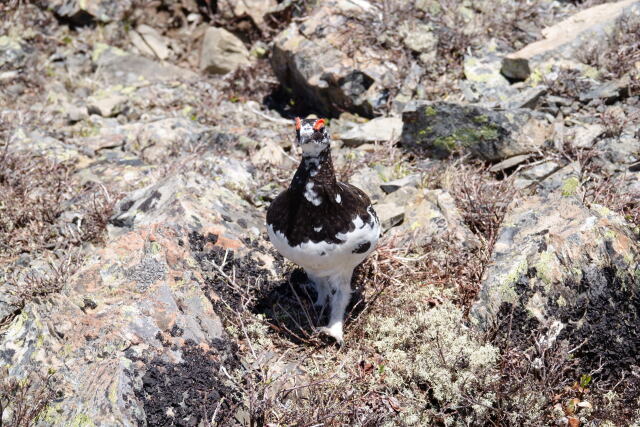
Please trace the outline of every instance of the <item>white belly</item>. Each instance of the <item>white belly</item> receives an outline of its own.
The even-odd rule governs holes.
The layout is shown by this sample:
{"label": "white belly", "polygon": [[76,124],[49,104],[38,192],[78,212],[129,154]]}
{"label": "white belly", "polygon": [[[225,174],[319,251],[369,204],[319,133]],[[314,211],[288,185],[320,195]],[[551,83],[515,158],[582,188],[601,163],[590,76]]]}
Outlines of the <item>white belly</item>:
{"label": "white belly", "polygon": [[[330,276],[344,272],[349,272],[359,264],[374,250],[380,234],[379,222],[374,219],[373,225],[367,224],[358,218],[354,222],[356,228],[351,232],[338,234],[337,237],[342,243],[328,243],[322,242],[316,243],[309,241],[292,247],[282,232],[274,231],[272,226],[268,225],[268,234],[271,242],[282,255],[311,273],[319,277]],[[369,248],[362,253],[354,253],[363,242],[370,242]]]}

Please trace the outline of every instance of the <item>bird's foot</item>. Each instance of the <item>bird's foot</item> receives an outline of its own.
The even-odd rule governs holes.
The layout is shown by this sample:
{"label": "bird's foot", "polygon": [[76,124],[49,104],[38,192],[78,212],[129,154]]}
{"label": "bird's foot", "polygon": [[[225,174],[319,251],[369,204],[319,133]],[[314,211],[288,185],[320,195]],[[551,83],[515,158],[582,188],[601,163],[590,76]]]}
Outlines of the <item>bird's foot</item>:
{"label": "bird's foot", "polygon": [[344,341],[342,325],[336,324],[330,327],[321,327],[317,328],[320,333],[333,337],[339,346],[344,346]]}

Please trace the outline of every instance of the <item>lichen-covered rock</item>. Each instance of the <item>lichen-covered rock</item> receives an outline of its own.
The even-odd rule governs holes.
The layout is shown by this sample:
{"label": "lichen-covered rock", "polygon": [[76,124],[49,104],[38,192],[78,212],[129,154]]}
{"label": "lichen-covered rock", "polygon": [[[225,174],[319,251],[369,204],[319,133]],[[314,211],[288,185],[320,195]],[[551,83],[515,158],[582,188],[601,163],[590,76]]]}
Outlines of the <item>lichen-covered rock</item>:
{"label": "lichen-covered rock", "polygon": [[123,130],[127,136],[126,143],[128,150],[139,155],[152,163],[159,163],[186,147],[194,147],[199,143],[206,144],[206,137],[214,135],[210,128],[203,126],[192,120],[185,118],[162,118],[162,119],[146,122],[139,122],[124,126]]}
{"label": "lichen-covered rock", "polygon": [[[124,234],[90,256],[62,293],[28,304],[7,329],[0,351],[3,365],[8,366],[10,375],[23,379],[29,372],[55,370],[61,380],[57,387],[62,390],[62,396],[49,406],[41,420],[44,425],[71,425],[74,419],[82,418],[96,425],[134,425],[144,420],[144,403],[135,397],[134,390],[141,387],[135,371],[143,372],[145,363],[161,355],[169,363],[179,363],[188,340],[207,348],[224,337],[220,321],[201,287],[203,280],[193,268],[195,262],[189,253],[188,229],[161,226],[141,229]],[[171,345],[162,345],[166,339]]]}
{"label": "lichen-covered rock", "polygon": [[539,150],[551,135],[552,128],[542,115],[526,109],[514,110],[503,112],[495,111],[472,105],[465,105],[443,102],[415,101],[406,106],[402,117],[404,125],[401,140],[403,146],[425,152],[436,157],[447,157],[456,152],[469,153],[478,158],[493,161],[498,161],[506,158]]}
{"label": "lichen-covered rock", "polygon": [[542,352],[559,342],[565,343],[569,349],[573,349],[572,356],[581,359],[581,369],[587,372],[603,364],[603,368],[597,375],[603,378],[622,378],[626,370],[639,363],[640,323],[640,248],[639,239],[622,217],[597,204],[588,209],[571,195],[556,194],[545,198],[537,196],[526,199],[513,208],[504,220],[492,256],[492,260],[484,274],[479,298],[471,310],[471,317],[477,325],[486,330],[497,327],[500,340],[509,340],[509,344],[525,349],[534,344]]}
{"label": "lichen-covered rock", "polygon": [[636,135],[637,125],[626,128],[618,137],[601,138],[594,146],[601,154],[596,160],[597,165],[602,168],[611,172],[619,172],[624,171],[633,163],[640,161],[640,135]]}
{"label": "lichen-covered rock", "polygon": [[63,162],[73,160],[79,160],[83,157],[78,148],[73,145],[65,143],[48,135],[44,134],[39,130],[34,130],[26,134],[23,128],[18,128],[12,135],[12,143],[9,150],[16,152],[30,152],[47,158],[56,162]]}
{"label": "lichen-covered rock", "polygon": [[379,108],[384,106],[389,96],[389,90],[397,81],[392,63],[384,60],[388,52],[376,50],[371,46],[361,45],[347,53],[347,47],[359,42],[350,36],[350,31],[371,31],[359,22],[348,17],[352,14],[360,15],[368,2],[364,1],[346,6],[347,2],[327,2],[313,11],[303,24],[293,23],[275,38],[271,61],[273,69],[280,82],[286,87],[293,89],[295,95],[314,106],[314,110],[323,115],[335,117],[346,111],[369,117],[374,116]]}
{"label": "lichen-covered rock", "polygon": [[230,185],[233,180],[233,175],[227,171],[227,175],[220,174],[219,179],[211,179],[194,172],[172,176],[153,185],[133,192],[119,203],[117,212],[111,220],[112,226],[111,233],[117,235],[129,229],[160,223],[172,223],[186,225],[205,234],[209,232],[216,234],[222,242],[227,234],[219,230],[204,230],[206,224],[225,223],[225,229],[232,230],[237,235],[245,235],[251,237],[258,237],[263,227],[263,218],[244,200],[236,193],[225,186],[225,179]]}
{"label": "lichen-covered rock", "polygon": [[107,150],[93,159],[83,162],[83,167],[75,174],[75,178],[82,184],[89,183],[98,183],[104,185],[110,189],[115,193],[125,193],[131,191],[140,187],[149,185],[152,182],[153,176],[152,172],[157,168],[146,163],[136,156],[116,150]]}
{"label": "lichen-covered rock", "polygon": [[[245,245],[259,233],[263,219],[235,193],[224,187],[224,177],[219,182],[190,171],[183,175],[172,176],[151,187],[135,192],[120,202],[106,246],[90,252],[81,266],[60,293],[35,299],[27,304],[7,328],[0,346],[0,362],[13,378],[24,378],[31,372],[56,371],[56,388],[61,394],[38,419],[42,425],[72,425],[79,420],[96,425],[137,425],[141,423],[164,425],[176,414],[197,423],[213,414],[209,405],[214,397],[216,402],[224,398],[217,421],[227,420],[235,414],[229,409],[239,402],[237,391],[221,372],[221,366],[230,371],[239,368],[239,361],[232,344],[227,339],[216,311],[217,292],[225,286],[211,287],[203,268],[226,268],[222,263],[254,252]],[[254,260],[252,274],[269,275],[266,255],[262,255],[260,268]],[[243,274],[248,271],[249,263],[244,263]]]}

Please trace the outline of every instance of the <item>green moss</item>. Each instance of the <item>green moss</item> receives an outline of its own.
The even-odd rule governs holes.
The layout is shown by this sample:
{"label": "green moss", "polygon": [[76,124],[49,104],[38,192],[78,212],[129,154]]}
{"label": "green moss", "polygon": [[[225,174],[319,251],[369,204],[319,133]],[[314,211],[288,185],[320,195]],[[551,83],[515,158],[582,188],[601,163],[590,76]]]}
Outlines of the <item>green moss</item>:
{"label": "green moss", "polygon": [[600,77],[600,73],[598,69],[590,66],[586,66],[582,72],[582,74],[584,77],[596,80]]}
{"label": "green moss", "polygon": [[473,118],[473,121],[480,124],[487,123],[489,120],[487,116],[485,115],[478,115]]}
{"label": "green moss", "polygon": [[88,415],[84,414],[78,414],[66,425],[69,427],[84,427],[95,426],[95,424]]}
{"label": "green moss", "polygon": [[115,406],[117,404],[118,392],[117,394],[118,389],[118,385],[117,381],[115,381],[110,385],[109,390],[109,399],[111,403]]}
{"label": "green moss", "polygon": [[454,151],[456,148],[456,140],[455,136],[450,136],[446,137],[440,137],[436,138],[433,142],[434,147],[450,152]]}
{"label": "green moss", "polygon": [[424,112],[427,117],[431,117],[437,115],[438,113],[436,109],[435,108],[431,106],[427,106],[426,108],[425,106]]}
{"label": "green moss", "polygon": [[509,271],[506,275],[502,277],[496,291],[499,296],[500,301],[515,304],[518,302],[519,297],[513,286],[515,282],[519,280],[521,276],[525,274],[528,269],[528,263],[526,258],[524,258]]}
{"label": "green moss", "polygon": [[546,250],[539,255],[538,261],[535,265],[536,271],[536,276],[540,279],[546,284],[549,284],[553,282],[552,267],[556,257],[554,252]]}
{"label": "green moss", "polygon": [[561,188],[561,194],[566,197],[568,197],[574,195],[580,185],[580,181],[575,177],[569,177],[563,184]]}
{"label": "green moss", "polygon": [[612,241],[616,240],[616,234],[614,231],[609,229],[604,232],[604,238],[607,240]]}
{"label": "green moss", "polygon": [[[470,147],[484,141],[497,140],[499,137],[499,129],[490,123],[487,116],[476,116],[473,120],[479,123],[487,123],[477,127],[466,127],[458,129],[448,136],[440,136],[434,139],[432,143],[433,147],[448,152],[452,152],[461,147]],[[419,131],[419,135],[423,137],[434,130],[429,127]]]}
{"label": "green moss", "polygon": [[590,208],[599,214],[604,217],[609,217],[612,213],[612,211],[606,207],[601,205],[596,204],[592,204]]}

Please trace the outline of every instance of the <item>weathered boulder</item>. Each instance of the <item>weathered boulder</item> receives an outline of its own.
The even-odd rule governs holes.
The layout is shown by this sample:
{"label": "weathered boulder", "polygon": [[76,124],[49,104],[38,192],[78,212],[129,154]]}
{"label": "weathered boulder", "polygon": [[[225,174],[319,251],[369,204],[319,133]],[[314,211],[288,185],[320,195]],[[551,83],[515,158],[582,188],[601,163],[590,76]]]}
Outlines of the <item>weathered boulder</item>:
{"label": "weathered boulder", "polygon": [[491,42],[487,46],[474,56],[467,55],[464,59],[463,66],[465,78],[460,84],[466,99],[469,102],[479,102],[497,105],[506,99],[513,96],[518,92],[501,73],[502,59],[495,42]]}
{"label": "weathered boulder", "polygon": [[161,60],[167,59],[170,55],[170,51],[167,45],[167,42],[163,36],[155,29],[147,25],[141,24],[135,30],[130,32],[131,41],[134,46],[142,53],[152,57],[156,57]]}
{"label": "weathered boulder", "polygon": [[133,7],[133,1],[127,0],[52,0],[48,5],[56,14],[73,22],[80,25],[87,24],[94,20],[102,22],[109,22],[122,20],[130,12]]}
{"label": "weathered boulder", "polygon": [[403,38],[403,42],[407,48],[419,54],[419,57],[422,62],[427,64],[433,62],[435,59],[435,54],[437,49],[438,39],[432,26],[418,21],[407,21],[401,26],[400,31]]}
{"label": "weathered boulder", "polygon": [[96,78],[100,79],[107,84],[116,85],[126,85],[143,82],[156,81],[177,81],[193,79],[198,76],[191,71],[168,63],[160,63],[145,57],[132,54],[117,48],[112,47],[101,43],[97,43],[92,54],[92,60],[96,67]]}
{"label": "weathered boulder", "polygon": [[222,28],[211,27],[206,30],[200,53],[199,69],[203,72],[214,74],[224,74],[233,71],[239,67],[250,65],[249,53],[241,40],[231,33]]}
{"label": "weathered boulder", "polygon": [[355,124],[348,131],[333,136],[343,141],[348,146],[356,146],[367,143],[380,142],[388,142],[400,137],[402,130],[402,120],[397,117],[379,117],[362,124]]}
{"label": "weathered boulder", "polygon": [[406,107],[402,117],[404,124],[401,139],[402,145],[408,148],[426,152],[436,157],[444,158],[456,152],[470,153],[475,157],[493,161],[498,161],[506,158],[539,150],[552,134],[552,126],[545,120],[543,115],[527,109],[514,110],[506,112],[495,111],[472,105],[465,105],[442,102],[418,101],[411,103]]}
{"label": "weathered boulder", "polygon": [[603,378],[623,378],[625,371],[640,363],[640,248],[639,239],[622,217],[597,204],[589,208],[581,204],[578,198],[564,193],[555,193],[546,197],[535,196],[518,203],[505,218],[492,254],[492,260],[484,274],[479,298],[471,310],[471,317],[478,326],[486,330],[496,327],[500,339],[509,340],[509,344],[524,349],[536,349],[531,359],[536,359],[557,343],[564,343],[558,348],[573,349],[571,355],[581,360],[580,367],[585,373],[602,367],[597,375]]}
{"label": "weathered boulder", "polygon": [[[11,377],[22,379],[34,372],[56,371],[55,388],[60,394],[38,418],[43,425],[138,425],[142,423],[165,425],[177,416],[195,425],[213,414],[210,404],[225,399],[220,405],[218,422],[225,424],[236,413],[230,409],[239,401],[238,394],[221,369],[231,372],[239,367],[239,360],[223,329],[218,313],[217,292],[230,284],[210,282],[203,269],[226,268],[223,263],[254,252],[246,243],[258,234],[263,221],[239,195],[223,186],[236,179],[230,167],[218,172],[221,179],[216,181],[193,172],[171,176],[155,185],[133,193],[119,203],[105,247],[89,252],[81,266],[59,293],[37,298],[27,304],[7,328],[0,347],[0,361]],[[271,274],[252,261],[252,272],[263,275]],[[269,259],[261,255],[261,266]],[[227,160],[219,158],[220,168]]]}
{"label": "weathered boulder", "polygon": [[199,142],[203,142],[208,135],[211,135],[212,130],[210,128],[200,125],[195,121],[184,118],[164,118],[162,119],[143,123],[139,122],[123,126],[123,129],[127,135],[126,141],[126,146],[128,150],[139,155],[150,162],[159,163],[174,153],[179,152],[182,147],[193,147]]}
{"label": "weathered boulder", "polygon": [[479,247],[480,243],[478,239],[464,222],[463,218],[456,206],[453,198],[447,191],[439,190],[421,190],[413,193],[411,198],[402,206],[403,210],[402,224],[391,230],[391,235],[398,236],[397,247],[418,248],[432,243],[434,239],[446,237],[449,241],[464,248],[471,249]]}
{"label": "weathered boulder", "polygon": [[268,28],[265,22],[265,15],[266,15],[277,8],[278,4],[277,0],[239,0],[241,1],[229,2],[225,2],[218,5],[219,13],[227,19],[231,19],[248,16],[258,28],[264,30]]}
{"label": "weathered boulder", "polygon": [[110,117],[115,116],[123,110],[128,98],[127,96],[119,93],[100,93],[102,94],[97,94],[87,99],[87,108],[89,114],[98,114],[104,117]]}
{"label": "weathered boulder", "polygon": [[[234,231],[236,235],[259,236],[263,226],[263,218],[244,200],[227,187],[235,186],[232,167],[225,167],[214,185],[210,185],[212,180],[194,172],[173,176],[152,186],[135,191],[121,201],[117,212],[111,221],[113,225],[111,232],[116,235],[127,229],[159,223],[178,223],[189,226],[193,229],[200,230],[208,223],[224,223],[227,229]],[[207,230],[219,236],[218,240],[223,241],[226,234],[215,230]],[[232,164],[237,161],[228,159],[219,159],[220,166],[227,162]]]}
{"label": "weathered boulder", "polygon": [[294,95],[303,102],[311,103],[319,114],[335,117],[346,111],[358,114],[365,117],[371,117],[377,114],[376,110],[386,104],[389,96],[389,89],[397,84],[397,76],[392,61],[385,58],[392,52],[384,51],[374,51],[373,47],[360,44],[356,49],[352,49],[359,41],[350,35],[360,31],[371,31],[357,20],[348,18],[354,14],[359,15],[372,6],[367,1],[353,2],[331,2],[324,3],[313,11],[303,24],[293,23],[275,38],[271,60],[272,67],[281,84],[293,90]]}
{"label": "weathered boulder", "polygon": [[[202,277],[192,267],[195,263],[189,253],[188,232],[185,228],[159,226],[132,231],[111,242],[104,248],[89,256],[87,261],[62,292],[28,304],[8,328],[1,346],[2,365],[9,365],[9,375],[23,379],[31,372],[56,371],[60,382],[55,385],[63,395],[50,404],[40,420],[47,425],[83,425],[91,422],[95,425],[135,425],[145,419],[146,402],[136,397],[135,390],[142,387],[139,375],[148,363],[151,369],[155,359],[161,356],[169,366],[180,363],[191,343],[204,351],[225,338],[220,321],[201,287]],[[220,353],[221,361],[233,355]]]}
{"label": "weathered boulder", "polygon": [[153,171],[157,168],[146,163],[139,158],[129,153],[125,153],[120,150],[106,150],[93,158],[82,162],[83,167],[76,172],[75,177],[81,184],[90,183],[97,183],[105,186],[115,193],[125,193],[143,186],[148,186],[153,180]]}
{"label": "weathered boulder", "polygon": [[579,12],[565,20],[543,30],[544,39],[533,43],[514,53],[507,55],[504,59],[502,65],[502,73],[508,78],[515,80],[524,80],[541,64],[550,59],[572,58],[588,43],[596,43],[604,41],[613,28],[616,20],[622,16],[634,13],[640,13],[640,3],[636,0],[625,0],[617,2],[601,4]]}

